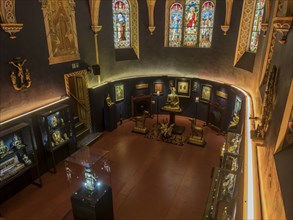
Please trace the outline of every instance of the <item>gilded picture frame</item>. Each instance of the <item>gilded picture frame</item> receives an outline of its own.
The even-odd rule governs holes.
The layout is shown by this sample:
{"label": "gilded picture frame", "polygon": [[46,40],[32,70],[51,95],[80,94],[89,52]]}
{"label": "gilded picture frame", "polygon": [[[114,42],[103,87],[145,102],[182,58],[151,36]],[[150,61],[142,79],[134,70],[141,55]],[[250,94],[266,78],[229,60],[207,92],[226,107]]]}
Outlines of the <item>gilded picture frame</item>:
{"label": "gilded picture frame", "polygon": [[201,93],[201,102],[210,103],[211,99],[212,90],[212,86],[207,84],[202,84]]}
{"label": "gilded picture frame", "polygon": [[153,95],[157,95],[158,93],[159,91],[161,96],[162,94],[163,96],[164,90],[164,83],[162,82],[154,82],[153,85]]}
{"label": "gilded picture frame", "polygon": [[43,14],[49,54],[49,65],[54,64],[66,62],[80,59],[77,36],[75,16],[75,4],[74,0],[47,0],[42,2],[42,8]]}
{"label": "gilded picture frame", "polygon": [[176,79],[176,92],[179,97],[183,97],[188,98],[190,97],[191,84],[191,80],[189,79],[181,78],[183,79]]}
{"label": "gilded picture frame", "polygon": [[124,84],[118,84],[120,85],[115,85],[115,100],[116,102],[123,101],[124,99]]}

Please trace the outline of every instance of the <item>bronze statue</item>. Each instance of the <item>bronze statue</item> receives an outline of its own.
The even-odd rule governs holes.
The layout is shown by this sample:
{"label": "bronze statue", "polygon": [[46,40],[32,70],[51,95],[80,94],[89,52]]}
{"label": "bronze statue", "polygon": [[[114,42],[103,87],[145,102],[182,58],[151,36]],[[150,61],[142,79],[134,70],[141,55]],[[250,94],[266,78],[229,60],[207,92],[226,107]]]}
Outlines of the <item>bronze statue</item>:
{"label": "bronze statue", "polygon": [[27,60],[26,59],[22,60],[22,59],[18,57],[19,58],[15,58],[11,61],[8,63],[10,64],[17,68],[18,71],[17,74],[13,71],[12,71],[10,76],[12,84],[14,89],[18,91],[23,89],[28,88],[31,86],[31,82],[30,73],[28,69],[26,67],[25,72],[24,72],[23,68],[24,64]]}
{"label": "bronze statue", "polygon": [[136,116],[135,119],[135,127],[133,128],[133,132],[135,132],[145,134],[149,131],[148,130],[145,126],[145,121],[147,117],[150,117],[150,113],[149,112],[145,110],[146,111],[144,111],[142,116]]}
{"label": "bronze statue", "polygon": [[177,94],[176,93],[176,88],[172,86],[170,86],[171,93],[169,94],[168,95],[167,100],[167,104],[161,109],[169,111],[173,111],[178,112],[176,111],[181,111],[181,109],[179,105],[179,98]]}
{"label": "bronze statue", "polygon": [[188,140],[189,143],[202,146],[205,145],[205,139],[203,137],[203,128],[196,125],[195,123],[195,119],[193,118],[189,119],[189,120],[191,123],[191,133],[192,131],[190,138]]}
{"label": "bronze statue", "polygon": [[109,92],[106,98],[106,103],[108,107],[111,107],[115,104],[111,99]]}

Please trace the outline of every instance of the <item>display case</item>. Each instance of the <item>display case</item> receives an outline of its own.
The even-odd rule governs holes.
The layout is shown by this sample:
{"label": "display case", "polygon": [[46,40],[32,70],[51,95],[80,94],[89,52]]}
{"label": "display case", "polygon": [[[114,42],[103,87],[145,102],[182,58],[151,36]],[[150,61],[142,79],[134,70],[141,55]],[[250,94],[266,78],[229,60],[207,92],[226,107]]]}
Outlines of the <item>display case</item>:
{"label": "display case", "polygon": [[71,197],[72,212],[75,220],[82,219],[114,219],[112,198],[111,177],[111,171],[110,162],[108,158],[108,151],[99,150],[88,147],[83,147],[65,160],[65,169]]}
{"label": "display case", "polygon": [[242,139],[242,135],[238,133],[230,132],[228,132],[226,136],[226,147],[225,151],[232,154],[237,155],[239,155],[240,149],[240,144]]}
{"label": "display case", "polygon": [[[32,129],[29,123],[22,122],[9,128],[0,131],[0,189],[11,181],[30,170],[31,172],[33,182],[39,186],[43,185],[42,184],[38,164],[36,152],[36,146],[34,137]],[[32,173],[36,173],[37,179]],[[36,172],[32,172],[34,168]]]}
{"label": "display case", "polygon": [[214,169],[212,183],[207,204],[204,216],[204,219],[235,219],[236,209],[237,201],[236,203],[237,191],[237,173],[217,167]]}
{"label": "display case", "polygon": [[[72,113],[69,105],[63,105],[59,107],[51,110],[40,115],[39,116],[39,124],[42,137],[43,146],[44,146],[46,154],[46,160],[49,171],[56,173],[56,168],[55,151],[63,147],[67,147],[67,155],[75,151],[75,145],[76,145],[74,128],[73,119]],[[50,161],[53,163],[49,164],[49,162]]]}

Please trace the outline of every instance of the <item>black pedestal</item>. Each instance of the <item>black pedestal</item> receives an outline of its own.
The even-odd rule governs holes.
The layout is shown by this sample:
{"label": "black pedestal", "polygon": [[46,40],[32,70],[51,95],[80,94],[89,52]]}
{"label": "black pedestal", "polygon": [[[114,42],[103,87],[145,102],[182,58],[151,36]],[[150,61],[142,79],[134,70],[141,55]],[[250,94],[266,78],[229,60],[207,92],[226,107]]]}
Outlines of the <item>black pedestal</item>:
{"label": "black pedestal", "polygon": [[115,104],[110,107],[106,106],[104,108],[104,118],[105,130],[110,131],[111,131],[117,128],[117,127],[116,105]]}
{"label": "black pedestal", "polygon": [[100,219],[107,220],[113,220],[114,218],[112,198],[112,191],[111,187],[104,185],[99,185],[94,191],[90,191],[82,187],[76,192],[71,196],[72,211],[74,216],[74,220],[96,220]]}

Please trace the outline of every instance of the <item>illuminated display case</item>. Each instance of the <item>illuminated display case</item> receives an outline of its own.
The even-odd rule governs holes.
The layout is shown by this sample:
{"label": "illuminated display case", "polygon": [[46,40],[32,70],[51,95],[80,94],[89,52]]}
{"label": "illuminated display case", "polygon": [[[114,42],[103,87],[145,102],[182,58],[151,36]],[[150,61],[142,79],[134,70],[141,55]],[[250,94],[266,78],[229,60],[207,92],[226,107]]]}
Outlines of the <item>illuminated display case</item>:
{"label": "illuminated display case", "polygon": [[238,133],[228,132],[226,135],[226,140],[222,147],[222,151],[220,157],[220,167],[215,167],[213,171],[212,183],[211,186],[208,199],[204,216],[204,219],[235,219],[236,217],[237,206],[238,184],[239,180],[242,176],[243,159],[242,159],[240,146],[241,146],[242,135]]}
{"label": "illuminated display case", "polygon": [[237,155],[239,155],[240,150],[240,146],[242,138],[242,135],[237,133],[229,132],[228,132],[226,136],[226,147],[225,151],[232,154]]}
{"label": "illuminated display case", "polygon": [[[37,157],[36,152],[36,145],[32,129],[30,123],[22,122],[4,130],[0,131],[0,188],[7,184],[11,181],[28,171],[31,171],[32,179],[39,179],[34,183],[40,186],[42,184],[39,170]],[[37,178],[32,174],[37,173]]]}
{"label": "illuminated display case", "polygon": [[204,216],[204,219],[235,219],[236,210],[237,184],[237,173],[224,169],[217,167],[214,168],[212,183],[207,204]]}
{"label": "illuminated display case", "polygon": [[39,124],[41,132],[43,145],[47,154],[46,153],[47,164],[50,171],[51,171],[49,161],[51,159],[53,169],[52,173],[56,173],[55,151],[63,147],[67,147],[67,155],[68,155],[75,150],[75,143],[76,145],[72,113],[69,105],[63,105],[59,107],[51,110],[40,115],[39,116]]}
{"label": "illuminated display case", "polygon": [[111,177],[111,171],[110,162],[108,158],[108,151],[105,151],[88,147],[84,147],[65,159],[65,167],[67,179],[71,196],[72,211],[75,219],[114,219],[112,198]]}

